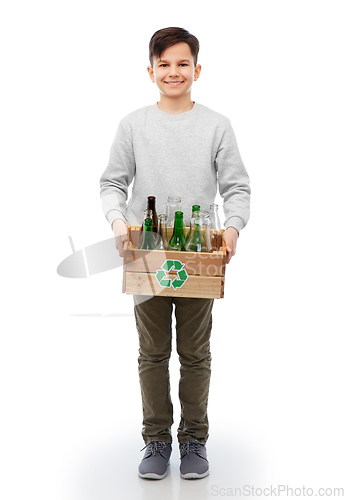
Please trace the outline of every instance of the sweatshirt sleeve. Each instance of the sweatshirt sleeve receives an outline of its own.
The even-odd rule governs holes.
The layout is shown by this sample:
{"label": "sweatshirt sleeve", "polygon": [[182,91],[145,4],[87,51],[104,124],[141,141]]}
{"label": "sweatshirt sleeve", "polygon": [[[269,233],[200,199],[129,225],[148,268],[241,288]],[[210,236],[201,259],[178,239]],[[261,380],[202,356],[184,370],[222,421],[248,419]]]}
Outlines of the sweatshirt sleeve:
{"label": "sweatshirt sleeve", "polygon": [[215,165],[218,175],[218,182],[220,195],[223,199],[223,208],[225,216],[224,228],[232,227],[236,228],[238,232],[247,224],[250,214],[250,195],[251,193],[249,177],[241,158],[233,129],[230,120],[227,123],[218,148],[215,159]]}
{"label": "sweatshirt sleeve", "polygon": [[111,147],[109,161],[105,170],[100,179],[100,195],[104,214],[110,225],[115,219],[120,218],[127,224],[126,213],[126,203],[128,195],[128,187],[131,183],[135,174],[135,160],[133,151],[132,136],[130,125],[125,125],[123,118],[119,123],[114,140]]}

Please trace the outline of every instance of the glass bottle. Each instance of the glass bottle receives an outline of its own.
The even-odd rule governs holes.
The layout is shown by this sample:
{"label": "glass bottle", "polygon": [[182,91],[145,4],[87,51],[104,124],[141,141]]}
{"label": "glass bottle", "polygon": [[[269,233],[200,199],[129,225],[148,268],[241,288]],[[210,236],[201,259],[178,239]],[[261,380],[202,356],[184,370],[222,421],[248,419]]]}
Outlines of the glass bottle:
{"label": "glass bottle", "polygon": [[183,220],[183,212],[179,211],[178,210],[175,214],[175,218],[173,234],[169,242],[168,249],[169,250],[184,251],[185,249],[186,241],[184,236],[183,227],[184,227]]}
{"label": "glass bottle", "polygon": [[169,196],[167,200],[166,209],[167,222],[166,220],[167,227],[174,227],[175,215],[176,212],[181,210],[181,198],[179,197],[175,197]]}
{"label": "glass bottle", "polygon": [[222,245],[221,223],[220,222],[218,211],[218,205],[213,203],[210,207],[211,232],[211,251],[218,251]]}
{"label": "glass bottle", "polygon": [[148,196],[147,201],[147,208],[148,210],[152,210],[152,215],[153,225],[152,223],[153,233],[154,231],[157,235],[158,227],[158,219],[156,211],[156,200],[155,196]]}
{"label": "glass bottle", "polygon": [[202,223],[203,221],[200,215],[202,213],[198,211],[194,211],[194,215],[191,219],[190,224],[190,237],[186,245],[186,251],[193,252],[200,252],[204,251],[204,239],[202,235]]}
{"label": "glass bottle", "polygon": [[154,236],[152,228],[153,226],[152,222],[153,222],[151,218],[145,218],[145,223],[143,235],[143,240],[140,249],[153,250],[155,249],[155,245]]}
{"label": "glass bottle", "polygon": [[204,242],[203,251],[207,252],[211,252],[211,239],[210,232],[211,222],[209,212],[205,211],[206,212],[199,212],[199,214],[201,214],[202,219],[202,223],[205,228],[205,230],[203,234],[203,238]]}
{"label": "glass bottle", "polygon": [[[193,217],[194,212],[199,211],[200,211],[200,205],[193,205],[192,208],[192,213],[191,217]],[[186,237],[186,241],[188,242],[191,229],[191,225],[190,228],[188,232]]]}
{"label": "glass bottle", "polygon": [[167,231],[167,227],[166,220],[167,218],[165,214],[160,214],[158,218],[158,227],[157,240],[156,249],[159,250],[167,250],[168,248]]}
{"label": "glass bottle", "polygon": [[204,241],[203,248],[202,252],[211,252],[211,244],[210,229],[211,223],[210,219],[209,212],[206,211],[204,212],[199,211],[199,215],[202,221],[202,229],[203,231],[202,236]]}
{"label": "glass bottle", "polygon": [[151,209],[148,209],[144,211],[144,215],[142,221],[141,227],[139,233],[138,247],[139,249],[143,240],[143,235],[145,223],[145,221],[147,218],[151,218],[152,220],[153,214]]}

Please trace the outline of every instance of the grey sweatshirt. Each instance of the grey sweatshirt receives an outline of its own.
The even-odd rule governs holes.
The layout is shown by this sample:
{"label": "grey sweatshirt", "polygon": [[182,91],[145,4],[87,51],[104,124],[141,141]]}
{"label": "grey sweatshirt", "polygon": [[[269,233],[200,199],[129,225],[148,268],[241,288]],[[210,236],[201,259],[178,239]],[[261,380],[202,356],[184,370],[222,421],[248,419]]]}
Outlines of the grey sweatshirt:
{"label": "grey sweatshirt", "polygon": [[[214,203],[218,181],[219,192],[223,200],[223,208],[225,216],[224,228],[233,227],[239,231],[247,224],[250,213],[250,193],[249,178],[241,158],[230,121],[227,117],[196,102],[192,109],[179,115],[173,115],[160,110],[156,104],[143,107],[130,113],[120,120],[110,152],[109,162],[100,180],[100,194],[104,213],[110,225],[117,217],[132,225],[140,225],[147,205],[147,196],[156,196],[156,210],[158,215],[166,212],[166,203],[168,196],[181,196],[181,206],[185,226],[189,225],[193,204],[200,205],[202,211],[209,211],[210,205]],[[128,188],[133,180],[132,194],[127,206]]]}

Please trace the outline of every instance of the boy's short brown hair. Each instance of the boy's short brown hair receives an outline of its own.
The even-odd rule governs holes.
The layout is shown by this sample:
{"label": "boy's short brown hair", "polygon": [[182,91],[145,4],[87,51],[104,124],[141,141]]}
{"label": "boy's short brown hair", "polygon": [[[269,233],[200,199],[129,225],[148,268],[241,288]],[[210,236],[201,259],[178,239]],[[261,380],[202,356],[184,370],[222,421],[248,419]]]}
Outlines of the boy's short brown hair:
{"label": "boy's short brown hair", "polygon": [[162,53],[169,47],[177,43],[183,42],[188,44],[190,48],[194,61],[195,67],[197,64],[197,59],[199,51],[199,42],[197,38],[186,30],[182,28],[176,27],[170,27],[162,29],[155,32],[151,38],[149,45],[149,59],[151,67],[153,67],[153,56],[160,58]]}

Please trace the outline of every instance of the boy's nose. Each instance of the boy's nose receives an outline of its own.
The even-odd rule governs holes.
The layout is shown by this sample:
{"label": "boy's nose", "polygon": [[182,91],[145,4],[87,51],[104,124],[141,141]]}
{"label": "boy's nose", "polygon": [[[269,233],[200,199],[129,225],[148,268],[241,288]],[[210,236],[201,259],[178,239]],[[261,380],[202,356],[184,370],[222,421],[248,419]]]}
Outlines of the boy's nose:
{"label": "boy's nose", "polygon": [[177,68],[171,67],[169,75],[171,76],[175,76],[179,74],[179,72]]}

